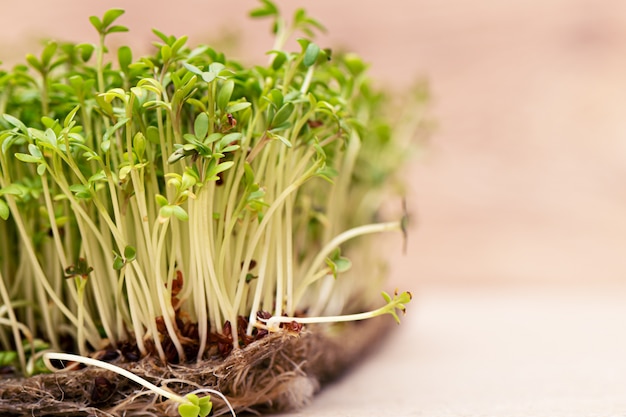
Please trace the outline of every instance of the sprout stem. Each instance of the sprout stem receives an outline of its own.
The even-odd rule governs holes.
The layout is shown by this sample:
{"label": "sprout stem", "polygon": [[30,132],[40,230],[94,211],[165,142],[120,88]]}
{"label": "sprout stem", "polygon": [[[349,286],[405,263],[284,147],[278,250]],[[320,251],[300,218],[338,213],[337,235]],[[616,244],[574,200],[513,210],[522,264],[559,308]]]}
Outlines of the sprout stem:
{"label": "sprout stem", "polygon": [[295,308],[306,289],[324,274],[321,275],[316,273],[316,270],[323,261],[332,251],[343,243],[356,237],[368,234],[379,233],[387,231],[402,230],[402,226],[400,221],[369,224],[350,229],[338,235],[325,245],[318,253],[310,265],[301,283],[295,292],[295,299],[293,305]]}
{"label": "sprout stem", "polygon": [[383,291],[383,296],[387,302],[387,304],[375,310],[367,312],[352,314],[335,316],[317,317],[295,317],[273,316],[266,320],[260,320],[265,322],[266,326],[269,331],[278,331],[280,323],[290,323],[294,322],[302,324],[332,323],[354,321],[358,321],[372,318],[386,314],[391,314],[399,324],[399,319],[396,312],[396,308],[405,313],[405,305],[411,300],[412,296],[410,292],[404,292],[400,294],[395,293],[393,299]]}
{"label": "sprout stem", "polygon": [[55,370],[54,366],[50,362],[50,360],[62,360],[82,363],[86,365],[94,366],[114,372],[135,382],[150,390],[156,394],[179,403],[187,403],[191,402],[187,399],[170,391],[157,386],[144,379],[139,376],[132,373],[127,370],[112,364],[95,359],[87,357],[71,354],[52,352],[47,352],[42,355],[48,369]]}

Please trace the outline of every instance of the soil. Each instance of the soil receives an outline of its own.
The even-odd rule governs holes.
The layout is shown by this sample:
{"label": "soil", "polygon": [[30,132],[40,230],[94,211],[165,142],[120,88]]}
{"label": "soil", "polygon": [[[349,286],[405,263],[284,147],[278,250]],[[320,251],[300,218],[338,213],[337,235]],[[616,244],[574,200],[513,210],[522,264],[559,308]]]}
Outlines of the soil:
{"label": "soil", "polygon": [[[152,358],[131,362],[119,360],[114,363],[158,385],[164,386],[182,396],[199,388],[212,388],[221,392],[227,397],[236,411],[252,411],[261,412],[299,409],[308,404],[322,385],[337,378],[381,342],[387,330],[395,326],[387,316],[371,320],[327,328],[313,326],[298,333],[283,331],[271,334],[241,349],[235,350],[224,359],[218,358],[188,365],[165,365]],[[0,380],[0,415],[5,417],[30,416],[145,416],[148,412],[161,416],[177,416],[177,404],[170,401],[163,401],[131,382],[109,371],[91,368],[41,375],[25,379]],[[228,414],[228,409],[220,399],[213,396],[215,415]]]}

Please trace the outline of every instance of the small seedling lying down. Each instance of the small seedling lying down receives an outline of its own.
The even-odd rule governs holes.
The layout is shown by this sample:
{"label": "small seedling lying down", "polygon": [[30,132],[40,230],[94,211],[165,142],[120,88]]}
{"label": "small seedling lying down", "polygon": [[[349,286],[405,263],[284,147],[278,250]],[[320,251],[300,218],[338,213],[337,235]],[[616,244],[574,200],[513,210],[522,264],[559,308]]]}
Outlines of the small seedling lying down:
{"label": "small seedling lying down", "polygon": [[384,291],[382,295],[387,304],[375,310],[367,312],[337,316],[315,317],[297,317],[273,316],[268,319],[258,319],[265,323],[263,327],[269,331],[279,331],[281,323],[291,323],[295,322],[301,324],[332,323],[364,320],[387,314],[391,314],[399,325],[400,320],[396,310],[400,310],[404,314],[406,309],[405,305],[413,298],[410,292],[404,292],[400,294],[396,291],[392,297]]}
{"label": "small seedling lying down", "polygon": [[43,353],[43,358],[49,369],[56,369],[49,360],[55,360],[76,362],[105,369],[127,378],[142,386],[157,395],[179,403],[178,410],[181,417],[204,417],[208,416],[212,408],[212,403],[209,395],[200,397],[197,394],[205,392],[219,396],[225,403],[229,409],[233,417],[236,417],[236,413],[227,398],[219,391],[207,388],[200,389],[188,394],[183,397],[168,390],[157,386],[127,370],[110,363],[87,357],[71,354],[49,352]]}

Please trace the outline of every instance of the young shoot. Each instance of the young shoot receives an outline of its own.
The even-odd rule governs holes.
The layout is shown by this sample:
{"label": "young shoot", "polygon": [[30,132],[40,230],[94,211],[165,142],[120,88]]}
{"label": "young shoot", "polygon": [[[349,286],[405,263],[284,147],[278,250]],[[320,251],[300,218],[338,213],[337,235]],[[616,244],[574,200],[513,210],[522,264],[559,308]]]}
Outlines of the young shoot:
{"label": "young shoot", "polygon": [[[313,41],[313,35],[324,27],[300,9],[285,18],[271,0],[262,0],[251,16],[271,19],[277,37],[267,64],[245,65],[206,45],[188,45],[188,38],[155,31],[152,53],[142,57],[126,46],[107,54],[110,37],[125,37],[124,10],[113,9],[90,19],[98,42],[73,44],[48,43],[40,53],[29,54],[26,64],[0,71],[0,240],[12,243],[0,246],[0,299],[7,307],[0,311],[0,351],[16,351],[16,362],[26,369],[27,353],[21,345],[23,338],[46,341],[55,351],[69,342],[84,357],[106,346],[136,345],[138,359],[153,356],[165,363],[181,363],[225,356],[258,340],[256,312],[267,311],[274,316],[265,323],[272,330],[287,320],[304,323],[356,320],[403,311],[409,292],[389,298],[386,306],[368,313],[343,314],[374,305],[382,284],[384,254],[367,236],[406,229],[406,212],[390,218],[381,214],[383,202],[400,200],[389,192],[398,188],[397,169],[410,153],[410,141],[396,135],[395,111],[384,91],[377,91],[367,76],[367,65],[355,54],[334,53]],[[206,401],[163,392],[192,414],[205,412]],[[300,311],[337,317],[291,319]],[[305,35],[292,51],[286,46],[293,35]]]}
{"label": "young shoot", "polygon": [[406,291],[399,294],[395,291],[393,298],[385,292],[381,293],[387,304],[377,309],[367,312],[337,316],[317,317],[299,317],[273,316],[268,319],[259,319],[264,325],[263,327],[270,331],[275,332],[280,330],[280,324],[286,324],[295,322],[301,324],[310,324],[333,323],[365,320],[388,314],[392,315],[397,323],[400,324],[400,320],[397,311],[401,311],[404,315],[406,311],[406,304],[410,302],[412,298],[411,292]]}
{"label": "young shoot", "polygon": [[218,391],[207,388],[197,390],[184,396],[181,396],[161,387],[159,387],[144,379],[118,366],[92,358],[71,354],[51,352],[44,352],[43,357],[45,364],[51,371],[58,370],[51,364],[50,360],[55,360],[75,362],[108,370],[129,379],[154,393],[154,394],[168,399],[175,402],[179,403],[178,410],[181,417],[204,417],[208,416],[212,408],[212,403],[210,400],[210,396],[198,397],[198,393],[205,392],[219,396],[225,403],[234,417],[236,417],[235,411],[226,397]]}

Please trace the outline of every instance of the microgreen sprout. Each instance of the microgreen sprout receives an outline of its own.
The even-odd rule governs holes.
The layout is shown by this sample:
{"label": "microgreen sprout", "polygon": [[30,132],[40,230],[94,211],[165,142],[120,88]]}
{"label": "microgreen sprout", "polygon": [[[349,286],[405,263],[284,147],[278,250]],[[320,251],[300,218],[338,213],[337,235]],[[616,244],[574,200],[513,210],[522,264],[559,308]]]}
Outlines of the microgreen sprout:
{"label": "microgreen sprout", "polygon": [[273,316],[268,319],[258,319],[264,324],[263,327],[270,331],[279,331],[281,323],[317,324],[324,323],[333,323],[364,320],[387,314],[391,314],[399,325],[400,321],[397,311],[401,311],[404,315],[406,310],[406,305],[412,298],[411,292],[403,292],[399,294],[395,291],[393,298],[384,291],[382,295],[387,304],[377,309],[367,312],[336,316],[316,317],[299,317]]}
{"label": "microgreen sprout", "polygon": [[[387,306],[367,313],[349,314],[369,309],[381,289],[382,257],[371,235],[388,231],[406,235],[406,212],[387,222],[379,210],[411,145],[393,135],[404,128],[388,116],[393,112],[384,92],[375,91],[366,75],[366,64],[355,54],[334,54],[312,39],[324,27],[299,8],[288,20],[270,0],[264,0],[251,16],[271,18],[276,39],[267,65],[246,66],[207,46],[189,46],[187,36],[171,36],[155,30],[154,53],[140,58],[127,46],[108,51],[109,36],[124,37],[123,10],[114,9],[91,19],[97,43],[64,44],[48,42],[40,54],[28,54],[26,64],[0,71],[0,239],[0,341],[0,348],[27,374],[31,358],[22,341],[42,340],[56,351],[69,339],[83,357],[92,351],[131,342],[141,356],[156,356],[164,362],[190,362],[226,354],[253,342],[258,311],[271,312],[270,329],[301,312],[327,317],[327,321],[359,320],[384,314],[396,315],[410,299],[409,292],[386,297]],[[181,403],[183,416],[207,413],[207,400],[181,397],[163,390],[160,394]],[[288,39],[295,34],[304,34],[293,51],[284,50]],[[299,323],[313,323],[314,317],[298,318]],[[411,124],[420,119],[412,113]]]}
{"label": "microgreen sprout", "polygon": [[95,366],[115,373],[131,380],[149,390],[155,394],[173,401],[179,403],[178,410],[181,417],[204,417],[208,416],[212,408],[212,403],[209,396],[198,397],[197,393],[206,392],[219,396],[225,403],[234,417],[236,417],[235,411],[226,397],[218,391],[211,389],[205,388],[197,390],[184,396],[181,396],[161,387],[157,386],[133,373],[110,363],[87,357],[71,354],[51,352],[44,352],[43,357],[44,361],[49,369],[54,370],[55,368],[49,360],[54,360],[76,362],[91,366]]}

